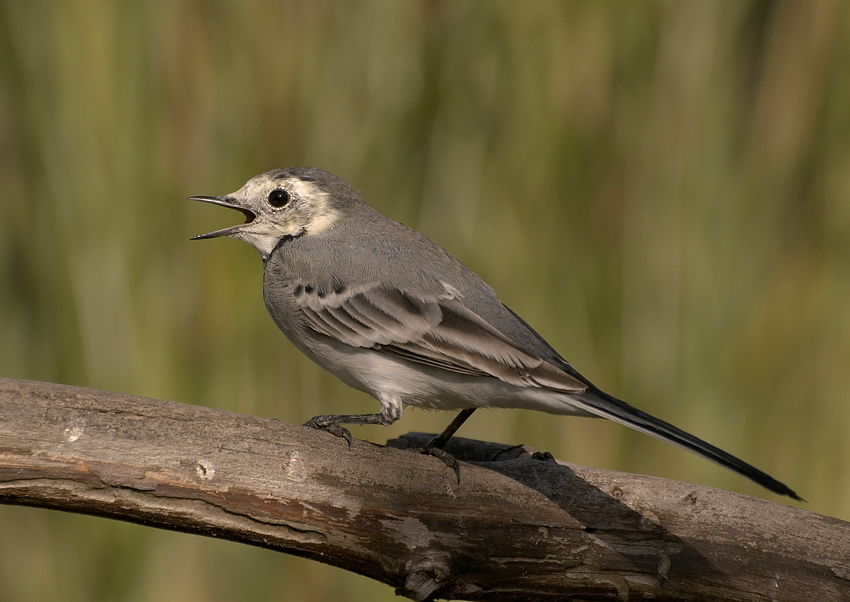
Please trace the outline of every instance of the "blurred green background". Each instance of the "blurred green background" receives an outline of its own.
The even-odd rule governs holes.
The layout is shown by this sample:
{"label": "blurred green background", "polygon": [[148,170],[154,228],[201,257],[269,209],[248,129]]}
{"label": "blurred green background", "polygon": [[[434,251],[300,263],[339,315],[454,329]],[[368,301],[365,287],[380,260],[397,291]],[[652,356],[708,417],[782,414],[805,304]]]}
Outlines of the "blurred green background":
{"label": "blurred green background", "polygon": [[[850,520],[850,5],[839,1],[751,2],[270,1],[2,0],[0,14],[0,375],[66,383],[234,410],[299,423],[318,413],[374,412],[378,403],[342,385],[298,354],[266,315],[261,293],[261,260],[250,246],[231,240],[189,242],[190,236],[238,222],[236,214],[185,201],[189,195],[231,193],[256,173],[293,164],[319,166],[347,179],[380,211],[426,233],[470,266],[580,370],[602,388],[743,458],[798,490],[810,510]],[[324,565],[242,545],[58,512],[4,506],[0,508],[0,601],[392,600],[391,588]],[[474,415],[460,435],[508,443],[527,443],[571,462],[690,481],[783,501],[753,484],[683,451],[607,422],[506,410]],[[452,416],[411,410],[393,427],[355,428],[354,435],[379,442],[410,430],[439,431]]]}

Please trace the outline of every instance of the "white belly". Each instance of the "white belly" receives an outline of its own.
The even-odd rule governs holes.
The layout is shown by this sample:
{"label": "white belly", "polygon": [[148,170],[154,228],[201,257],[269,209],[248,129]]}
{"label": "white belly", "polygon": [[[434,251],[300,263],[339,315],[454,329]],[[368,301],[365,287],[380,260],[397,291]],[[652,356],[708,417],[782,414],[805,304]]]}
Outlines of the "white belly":
{"label": "white belly", "polygon": [[593,415],[573,405],[568,395],[547,389],[512,385],[493,377],[470,376],[412,362],[370,349],[352,347],[325,337],[310,340],[309,344],[290,336],[293,342],[305,355],[352,387],[370,394],[384,404],[401,404],[440,410],[454,410],[485,407],[529,409],[555,414],[586,416]]}

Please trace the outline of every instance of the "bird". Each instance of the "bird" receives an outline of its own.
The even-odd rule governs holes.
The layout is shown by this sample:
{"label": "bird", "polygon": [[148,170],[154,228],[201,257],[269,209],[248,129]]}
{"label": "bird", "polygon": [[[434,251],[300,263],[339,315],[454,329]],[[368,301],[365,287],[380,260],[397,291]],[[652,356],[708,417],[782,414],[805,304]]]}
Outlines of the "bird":
{"label": "bird", "polygon": [[319,168],[290,167],[256,175],[237,191],[224,196],[194,196],[189,199],[237,210],[245,216],[244,223],[196,236],[192,240],[228,237],[244,241],[258,250],[264,263],[263,290],[265,305],[276,325],[299,351],[350,386],[373,396],[381,403],[378,414],[318,415],[305,424],[352,441],[344,425],[373,424],[389,425],[400,419],[404,406],[460,411],[448,427],[420,451],[439,457],[460,476],[457,462],[442,448],[477,408],[518,408],[563,415],[605,418],[678,446],[736,472],[775,493],[803,501],[792,489],[742,460],[666,422],[641,411],[597,388],[554,350],[530,325],[500,301],[492,288],[448,251],[417,231],[382,215],[368,204],[347,181]]}

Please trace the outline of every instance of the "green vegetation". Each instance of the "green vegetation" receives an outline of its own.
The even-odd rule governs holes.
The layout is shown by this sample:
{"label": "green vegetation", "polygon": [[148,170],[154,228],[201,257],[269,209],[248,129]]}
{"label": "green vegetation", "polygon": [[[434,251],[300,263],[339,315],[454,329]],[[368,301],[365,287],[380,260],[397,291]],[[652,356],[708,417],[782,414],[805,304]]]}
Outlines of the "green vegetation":
{"label": "green vegetation", "polygon": [[[307,1],[189,2],[1,0],[0,22],[0,375],[89,386],[302,422],[316,413],[373,411],[378,405],[310,364],[276,330],[261,299],[261,262],[255,251],[236,241],[189,242],[190,236],[233,223],[234,215],[185,201],[189,195],[230,193],[256,173],[287,165],[317,165],[349,180],[381,212],[419,229],[460,257],[582,372],[602,388],[735,454],[790,485],[809,501],[807,509],[850,520],[850,59],[850,8],[842,2],[713,2]],[[259,549],[92,518],[0,505],[0,601],[391,600],[391,589],[335,569]],[[493,410],[474,416],[459,435],[534,446],[573,462],[706,484],[782,501],[727,471],[613,423]],[[439,431],[452,416],[413,410],[391,428],[356,428],[355,436],[380,441],[410,430]]]}

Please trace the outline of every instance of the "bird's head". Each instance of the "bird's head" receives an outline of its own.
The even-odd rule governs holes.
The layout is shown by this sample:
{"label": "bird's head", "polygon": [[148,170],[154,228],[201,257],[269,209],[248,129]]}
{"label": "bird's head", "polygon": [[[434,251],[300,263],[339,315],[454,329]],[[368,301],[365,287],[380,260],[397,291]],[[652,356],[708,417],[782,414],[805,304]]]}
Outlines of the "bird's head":
{"label": "bird's head", "polygon": [[225,196],[196,196],[189,199],[219,205],[240,211],[246,218],[245,223],[196,236],[193,240],[227,236],[245,241],[259,251],[265,261],[282,239],[318,235],[331,229],[355,207],[362,204],[360,197],[347,182],[327,172],[316,168],[296,167],[271,171],[254,177],[236,192]]}

